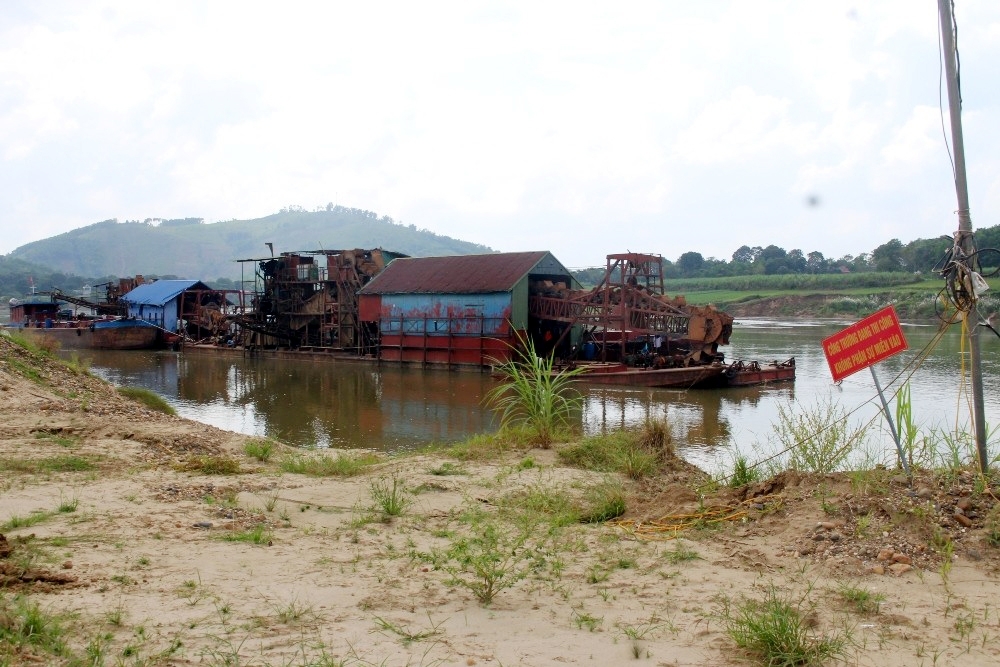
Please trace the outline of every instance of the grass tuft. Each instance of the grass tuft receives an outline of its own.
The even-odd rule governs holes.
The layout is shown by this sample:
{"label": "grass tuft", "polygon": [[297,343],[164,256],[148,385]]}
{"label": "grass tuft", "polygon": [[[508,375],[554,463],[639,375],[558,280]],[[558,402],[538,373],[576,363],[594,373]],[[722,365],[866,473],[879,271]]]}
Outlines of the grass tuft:
{"label": "grass tuft", "polygon": [[817,636],[811,627],[811,623],[800,607],[784,597],[772,586],[760,600],[743,598],[738,603],[723,599],[720,617],[726,632],[738,647],[767,667],[791,667],[826,664],[830,659],[843,658],[847,640],[843,635]]}
{"label": "grass tuft", "polygon": [[139,402],[149,409],[169,415],[176,415],[175,409],[164,399],[159,395],[152,391],[144,388],[136,387],[119,387],[117,390],[119,394]]}
{"label": "grass tuft", "polygon": [[248,543],[256,545],[271,545],[273,537],[271,530],[264,524],[258,524],[251,528],[246,530],[229,532],[223,535],[221,539],[228,542],[239,542]]}
{"label": "grass tuft", "polygon": [[265,438],[254,438],[244,443],[244,454],[261,462],[265,462],[269,461],[273,454],[275,449],[275,443],[269,439]]}
{"label": "grass tuft", "polygon": [[380,478],[370,482],[370,493],[373,503],[373,510],[379,513],[383,521],[403,515],[413,501],[412,496],[403,483],[396,475],[386,478]]}
{"label": "grass tuft", "polygon": [[660,455],[647,445],[647,440],[642,433],[621,430],[602,435],[585,437],[578,442],[558,450],[560,459],[569,464],[590,470],[621,473],[632,479],[640,479],[654,474],[659,466]]}
{"label": "grass tuft", "polygon": [[315,477],[348,477],[360,474],[373,465],[381,461],[380,457],[372,453],[348,454],[342,453],[336,456],[325,455],[319,456],[312,456],[292,455],[281,462],[282,471],[295,474],[302,474]]}
{"label": "grass tuft", "polygon": [[208,456],[200,457],[193,463],[192,468],[206,475],[236,475],[242,472],[239,461],[229,456]]}

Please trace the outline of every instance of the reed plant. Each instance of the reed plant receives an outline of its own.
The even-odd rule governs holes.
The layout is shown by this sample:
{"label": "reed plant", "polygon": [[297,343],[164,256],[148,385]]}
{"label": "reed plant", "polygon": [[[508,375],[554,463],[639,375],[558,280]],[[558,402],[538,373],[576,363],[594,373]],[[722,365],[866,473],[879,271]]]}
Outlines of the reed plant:
{"label": "reed plant", "polygon": [[499,413],[501,428],[520,428],[530,432],[534,444],[548,448],[558,437],[571,432],[571,417],[581,409],[582,397],[571,385],[574,378],[586,371],[581,368],[556,370],[554,356],[540,357],[530,339],[523,337],[519,341],[520,347],[514,357],[497,365],[494,370],[502,376],[502,383],[486,394],[485,402]]}

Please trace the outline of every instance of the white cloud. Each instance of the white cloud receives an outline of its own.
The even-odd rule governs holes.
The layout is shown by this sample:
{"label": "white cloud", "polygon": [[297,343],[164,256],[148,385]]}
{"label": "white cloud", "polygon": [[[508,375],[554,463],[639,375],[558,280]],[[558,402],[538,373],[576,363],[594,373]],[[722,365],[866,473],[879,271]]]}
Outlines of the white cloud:
{"label": "white cloud", "polygon": [[[20,223],[2,227],[0,251],[101,219],[200,216],[211,220],[262,216],[293,203],[310,208],[331,201],[376,211],[433,231],[507,250],[546,247],[571,266],[598,262],[622,245],[674,257],[689,249],[725,258],[742,243],[818,249],[830,256],[862,252],[886,240],[870,238],[877,225],[903,239],[938,234],[941,206],[951,206],[937,120],[937,9],[935,0],[709,2],[690,4],[638,2],[616,7],[599,3],[386,3],[130,2],[117,1],[33,3],[5,13],[0,26],[0,217]],[[997,96],[990,76],[1000,48],[1000,6],[980,0],[957,7],[962,51],[971,179],[988,186],[974,199],[995,202],[998,165],[975,138],[993,139]],[[820,197],[818,208],[803,204],[809,194]],[[907,229],[895,220],[919,221]]]}

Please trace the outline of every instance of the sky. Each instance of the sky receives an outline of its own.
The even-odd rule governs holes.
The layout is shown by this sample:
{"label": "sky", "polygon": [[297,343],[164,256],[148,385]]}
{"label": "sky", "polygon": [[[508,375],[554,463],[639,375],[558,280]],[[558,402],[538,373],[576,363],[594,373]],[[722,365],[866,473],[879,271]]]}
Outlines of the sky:
{"label": "sky", "polygon": [[[408,225],[503,251],[549,250],[569,268],[603,265],[607,253],[656,252],[672,260],[689,250],[727,261],[741,245],[820,251],[829,259],[866,252],[895,237],[905,242],[953,233],[958,223],[946,91],[941,76],[937,0],[624,2],[334,2],[5,0],[0,8],[0,253],[101,220],[199,217],[211,222],[262,217],[293,205],[312,210],[330,203],[373,211]],[[973,229],[1000,224],[1000,1],[955,0],[963,105],[962,121]]]}

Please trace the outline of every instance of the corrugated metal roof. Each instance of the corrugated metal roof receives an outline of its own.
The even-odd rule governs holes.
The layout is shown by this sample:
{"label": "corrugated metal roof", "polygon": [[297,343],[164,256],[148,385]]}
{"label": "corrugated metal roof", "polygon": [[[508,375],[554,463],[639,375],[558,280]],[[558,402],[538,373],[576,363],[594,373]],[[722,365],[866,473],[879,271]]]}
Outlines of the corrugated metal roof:
{"label": "corrugated metal roof", "polygon": [[363,294],[421,293],[439,293],[450,294],[504,292],[509,291],[542,260],[552,256],[546,251],[525,252],[395,259],[370,282],[359,291]]}
{"label": "corrugated metal roof", "polygon": [[154,282],[141,285],[122,296],[123,301],[133,304],[141,304],[162,306],[186,290],[197,287],[197,289],[211,289],[199,280],[158,280]]}

